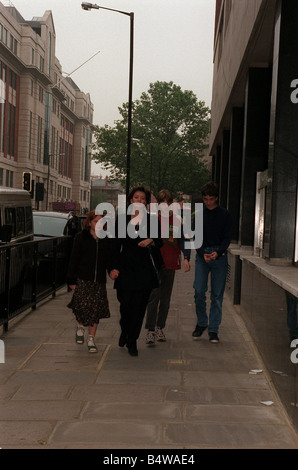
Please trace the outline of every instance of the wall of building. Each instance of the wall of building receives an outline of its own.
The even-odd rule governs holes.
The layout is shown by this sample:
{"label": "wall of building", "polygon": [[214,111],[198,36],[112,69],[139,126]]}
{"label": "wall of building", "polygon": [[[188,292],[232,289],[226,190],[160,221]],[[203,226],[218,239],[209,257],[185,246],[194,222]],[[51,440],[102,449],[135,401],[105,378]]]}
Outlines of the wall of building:
{"label": "wall of building", "polygon": [[239,310],[260,353],[275,386],[293,422],[298,430],[297,411],[297,397],[298,393],[297,366],[291,360],[290,336],[298,337],[297,308],[293,310],[294,333],[290,334],[288,323],[288,296],[297,306],[298,298],[298,274],[296,263],[298,259],[297,200],[298,144],[298,103],[291,99],[291,82],[298,77],[298,42],[297,38],[298,16],[298,3],[294,0],[248,0],[238,1],[225,0],[217,2],[214,59],[214,72],[211,117],[212,121],[209,152],[213,159],[213,177],[220,185],[220,204],[228,208],[234,219],[233,242],[229,251],[229,270],[226,293]]}
{"label": "wall of building", "polygon": [[[259,351],[268,371],[269,371],[272,381],[290,417],[298,430],[298,372],[296,360],[295,348],[289,346],[291,342],[288,323],[292,320],[288,317],[292,311],[287,309],[287,296],[289,293],[276,283],[262,273],[259,267],[248,259],[244,258],[242,262],[242,274],[245,281],[242,285],[241,296],[241,314],[249,328],[253,340]],[[295,304],[294,309],[294,321],[297,322]],[[296,304],[297,299],[294,295],[292,299],[293,303]],[[294,351],[294,358],[291,356]]]}

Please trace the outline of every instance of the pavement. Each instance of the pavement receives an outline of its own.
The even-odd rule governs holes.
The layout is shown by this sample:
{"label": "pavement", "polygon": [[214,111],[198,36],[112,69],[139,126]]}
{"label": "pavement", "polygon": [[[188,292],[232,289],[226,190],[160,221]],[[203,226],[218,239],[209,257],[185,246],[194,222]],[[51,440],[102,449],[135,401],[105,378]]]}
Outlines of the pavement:
{"label": "pavement", "polygon": [[88,354],[87,346],[75,344],[75,323],[72,311],[66,307],[72,295],[65,289],[60,290],[55,297],[43,302],[33,311],[27,312],[9,326],[9,331],[1,335],[5,348],[5,363],[0,363],[0,448],[5,449],[103,449],[111,451],[110,456],[118,449],[153,449],[160,452],[174,453],[179,449],[199,450],[208,449],[298,449],[298,437],[279,398],[239,313],[225,296],[223,308],[223,321],[219,332],[220,342],[216,344],[209,343],[207,331],[197,342],[191,338],[196,323],[193,290],[194,267],[189,273],[177,272],[166,329],[167,341],[150,347],[145,345],[145,328],[138,342],[139,357],[131,357],[126,348],[119,348],[119,308],[112,282],[108,280],[108,293],[112,318],[100,321],[96,341],[99,354]]}

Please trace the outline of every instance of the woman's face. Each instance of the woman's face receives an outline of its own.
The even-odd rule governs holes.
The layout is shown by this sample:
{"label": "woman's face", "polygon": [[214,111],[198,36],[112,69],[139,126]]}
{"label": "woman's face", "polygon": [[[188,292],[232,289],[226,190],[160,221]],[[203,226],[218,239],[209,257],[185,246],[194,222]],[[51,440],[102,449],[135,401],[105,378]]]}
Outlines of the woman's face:
{"label": "woman's face", "polygon": [[96,217],[92,219],[90,224],[91,230],[95,231],[95,228],[97,223],[102,217],[102,215],[97,215]]}
{"label": "woman's face", "polygon": [[140,191],[136,191],[131,199],[131,203],[140,203],[146,205],[146,196],[144,192]]}

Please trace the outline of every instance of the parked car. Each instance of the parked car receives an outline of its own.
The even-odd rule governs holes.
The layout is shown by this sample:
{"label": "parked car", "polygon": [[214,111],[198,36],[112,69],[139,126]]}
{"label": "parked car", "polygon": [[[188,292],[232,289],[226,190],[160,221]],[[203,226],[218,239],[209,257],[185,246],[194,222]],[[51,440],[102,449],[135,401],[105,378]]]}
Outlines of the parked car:
{"label": "parked car", "polygon": [[33,211],[33,215],[34,237],[53,237],[70,236],[74,237],[78,232],[82,230],[83,217],[75,215],[73,212],[67,213],[58,212],[50,211]]}

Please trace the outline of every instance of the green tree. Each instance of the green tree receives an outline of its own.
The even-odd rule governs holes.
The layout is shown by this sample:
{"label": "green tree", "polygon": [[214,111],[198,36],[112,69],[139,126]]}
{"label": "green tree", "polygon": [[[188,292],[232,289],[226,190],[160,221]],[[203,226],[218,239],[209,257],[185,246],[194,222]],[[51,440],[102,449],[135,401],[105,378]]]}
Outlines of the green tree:
{"label": "green tree", "polygon": [[[130,181],[132,186],[139,184],[143,184],[152,190],[155,194],[161,189],[170,189],[175,195],[179,192],[190,194],[197,193],[202,184],[208,179],[208,171],[202,160],[203,151],[206,147],[206,139],[209,128],[209,109],[203,101],[199,101],[193,91],[182,91],[181,87],[169,82],[162,82],[158,81],[150,84],[148,92],[142,93],[141,97],[133,103],[132,114],[132,136]],[[113,128],[107,125],[103,127],[96,127],[92,158],[111,172],[110,180],[121,182],[125,188],[127,131],[128,105],[126,102],[119,110],[122,119],[117,120]]]}

